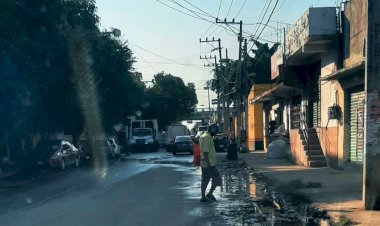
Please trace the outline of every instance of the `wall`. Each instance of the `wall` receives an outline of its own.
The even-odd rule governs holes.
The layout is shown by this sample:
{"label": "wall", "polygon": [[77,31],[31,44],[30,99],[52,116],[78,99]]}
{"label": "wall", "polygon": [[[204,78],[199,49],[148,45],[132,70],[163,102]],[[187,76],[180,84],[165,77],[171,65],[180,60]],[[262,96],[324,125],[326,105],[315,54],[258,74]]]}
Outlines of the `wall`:
{"label": "wall", "polygon": [[285,54],[290,56],[302,48],[306,44],[310,41],[314,41],[323,40],[324,36],[335,35],[337,31],[336,26],[336,7],[319,7],[317,8],[311,8],[306,11],[296,22],[288,31],[286,35],[286,45],[287,45]]}
{"label": "wall", "polygon": [[294,163],[298,165],[300,165],[307,166],[306,155],[305,151],[304,151],[301,139],[299,132],[299,129],[292,129],[289,134],[290,142],[291,153],[293,162]]}
{"label": "wall", "polygon": [[364,61],[364,51],[366,35],[367,26],[366,22],[367,14],[367,0],[352,0],[344,5],[343,22],[344,46],[344,67],[349,67],[360,62]]}
{"label": "wall", "polygon": [[[256,103],[254,104],[248,104],[248,136],[247,145],[250,150],[264,150],[264,134],[263,103]],[[248,103],[254,98],[259,96],[272,87],[271,84],[258,84],[253,86],[250,93],[248,97]]]}
{"label": "wall", "polygon": [[[327,161],[328,165],[335,168],[339,167],[339,159],[342,163],[343,159],[338,157],[343,154],[343,125],[342,120],[328,120],[328,108],[334,105],[337,105],[344,109],[344,104],[343,91],[340,86],[338,82],[334,81],[321,81],[321,123],[320,128],[317,128],[317,130],[321,146]],[[337,63],[338,64],[339,54],[338,50],[333,49],[327,53],[321,54],[321,78],[335,73],[338,69]]]}

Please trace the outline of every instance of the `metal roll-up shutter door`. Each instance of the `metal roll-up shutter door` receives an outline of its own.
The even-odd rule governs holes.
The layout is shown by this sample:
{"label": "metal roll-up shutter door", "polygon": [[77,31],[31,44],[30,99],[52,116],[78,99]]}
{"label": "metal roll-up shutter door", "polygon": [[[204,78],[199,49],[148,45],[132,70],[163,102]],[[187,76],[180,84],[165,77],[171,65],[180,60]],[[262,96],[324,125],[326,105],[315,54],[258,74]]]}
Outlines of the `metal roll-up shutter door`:
{"label": "metal roll-up shutter door", "polygon": [[364,101],[365,95],[364,90],[360,92],[355,92],[350,94],[350,161],[358,163],[363,163],[364,138]]}

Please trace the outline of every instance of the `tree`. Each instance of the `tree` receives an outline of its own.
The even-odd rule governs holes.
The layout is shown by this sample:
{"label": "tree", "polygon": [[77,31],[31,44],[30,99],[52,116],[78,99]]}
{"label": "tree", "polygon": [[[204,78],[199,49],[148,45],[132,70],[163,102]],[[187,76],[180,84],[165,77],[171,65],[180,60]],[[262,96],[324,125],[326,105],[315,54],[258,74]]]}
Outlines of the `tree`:
{"label": "tree", "polygon": [[[271,82],[271,57],[276,51],[279,45],[280,44],[275,44],[271,47],[266,43],[262,43],[255,41],[256,48],[251,50],[253,57],[247,55],[245,61],[245,72],[248,76],[247,75],[248,88],[249,86],[248,92],[254,83],[262,84]],[[227,85],[228,89],[228,93],[231,93],[229,98],[233,98],[233,94],[232,90],[235,85],[236,76],[238,69],[239,65],[240,65],[238,61],[229,61],[224,65],[225,69],[225,77],[231,82]],[[216,72],[214,69],[214,78],[210,80],[211,89],[219,94],[220,88],[220,79],[223,79],[222,77],[220,68],[220,66]],[[225,83],[224,79],[223,84]]]}
{"label": "tree", "polygon": [[195,107],[198,102],[196,94],[195,86],[192,82],[185,85],[182,79],[178,77],[162,72],[154,75],[154,83],[151,88],[147,88],[146,95],[146,100],[149,104],[149,106],[144,112],[144,116],[147,118],[154,118],[158,119],[159,127],[161,129],[165,129],[169,125],[174,122],[179,121],[183,119],[191,113],[194,112]]}
{"label": "tree", "polygon": [[85,126],[83,110],[83,104],[78,96],[78,92],[87,92],[86,88],[78,91],[74,77],[74,68],[82,65],[72,65],[74,55],[69,44],[75,42],[75,38],[81,36],[88,53],[87,58],[79,62],[89,66],[94,86],[100,113],[100,122],[108,131],[115,124],[123,120],[129,114],[140,108],[145,87],[140,77],[134,75],[133,70],[134,58],[128,45],[99,30],[99,21],[94,0],[36,0],[32,1],[22,0],[17,1],[9,0],[2,0],[0,7],[0,69],[1,82],[0,87],[0,145],[8,142],[10,137],[31,132],[39,132],[48,133],[64,131],[73,134],[80,134]]}

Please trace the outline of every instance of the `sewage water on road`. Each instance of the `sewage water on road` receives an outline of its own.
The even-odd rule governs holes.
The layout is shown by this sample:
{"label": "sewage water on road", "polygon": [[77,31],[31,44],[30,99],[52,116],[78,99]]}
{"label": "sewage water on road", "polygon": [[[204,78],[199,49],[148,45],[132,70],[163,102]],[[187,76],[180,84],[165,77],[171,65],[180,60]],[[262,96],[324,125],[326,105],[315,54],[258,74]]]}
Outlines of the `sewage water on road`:
{"label": "sewage water on road", "polygon": [[[289,225],[300,225],[305,226],[320,225],[325,218],[323,215],[318,216],[316,210],[306,207],[292,206],[292,203],[281,203],[279,196],[270,190],[264,181],[260,180],[256,174],[241,161],[225,161],[219,162],[218,167],[223,179],[223,186],[220,190],[218,187],[214,194],[219,202],[208,204],[200,204],[200,206],[190,211],[190,215],[205,217],[214,214],[221,218],[223,222],[216,222],[212,225],[280,225],[286,226]],[[200,180],[201,172],[200,168],[190,167],[188,163],[176,162],[175,160],[156,162],[157,163],[166,164],[181,165],[177,169],[182,171],[186,169],[191,174],[196,175],[195,179],[185,179],[181,182],[181,186],[176,188],[183,190],[187,197],[195,201],[199,201],[200,197]]]}

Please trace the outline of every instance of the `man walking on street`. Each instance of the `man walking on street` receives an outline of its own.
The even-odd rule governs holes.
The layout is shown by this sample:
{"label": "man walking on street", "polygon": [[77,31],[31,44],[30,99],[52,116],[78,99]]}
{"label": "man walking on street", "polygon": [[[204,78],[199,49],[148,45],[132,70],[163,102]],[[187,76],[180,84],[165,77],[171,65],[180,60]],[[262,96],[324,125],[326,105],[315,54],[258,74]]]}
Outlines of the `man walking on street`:
{"label": "man walking on street", "polygon": [[[202,202],[217,201],[213,194],[213,193],[217,186],[222,186],[222,179],[216,167],[216,153],[214,144],[212,136],[216,136],[216,129],[211,126],[209,126],[208,130],[202,134],[200,138],[201,160],[200,164],[202,172],[201,183],[201,191],[202,197],[200,201]],[[206,196],[206,189],[210,180],[212,178],[212,184],[210,190]]]}

